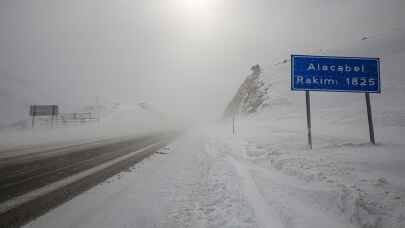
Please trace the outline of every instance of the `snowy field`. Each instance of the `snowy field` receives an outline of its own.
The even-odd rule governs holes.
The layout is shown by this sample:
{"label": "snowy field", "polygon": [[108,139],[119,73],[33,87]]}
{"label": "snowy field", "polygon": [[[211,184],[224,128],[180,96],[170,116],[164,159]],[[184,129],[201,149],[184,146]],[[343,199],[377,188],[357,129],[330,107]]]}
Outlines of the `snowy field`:
{"label": "snowy field", "polygon": [[405,54],[398,54],[382,58],[383,93],[379,95],[372,95],[372,100],[377,146],[369,143],[364,94],[312,93],[313,132],[314,148],[310,151],[306,144],[305,94],[289,92],[288,65],[276,69],[279,75],[285,74],[286,78],[272,82],[270,108],[248,118],[237,118],[237,135],[233,137],[231,123],[227,122],[187,132],[177,140],[157,153],[128,170],[112,178],[26,225],[26,227],[235,227],[332,227],[352,227],[373,228],[386,227],[401,228],[405,227],[405,118],[405,81],[401,72],[404,65]]}

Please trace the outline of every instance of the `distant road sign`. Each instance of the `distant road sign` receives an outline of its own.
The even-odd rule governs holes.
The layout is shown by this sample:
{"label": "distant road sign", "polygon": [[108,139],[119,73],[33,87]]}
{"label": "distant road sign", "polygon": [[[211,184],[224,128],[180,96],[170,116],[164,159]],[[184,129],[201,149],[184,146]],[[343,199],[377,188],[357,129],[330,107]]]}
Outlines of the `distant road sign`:
{"label": "distant road sign", "polygon": [[59,110],[57,105],[31,105],[30,108],[30,116],[53,116],[58,115]]}
{"label": "distant road sign", "polygon": [[380,84],[380,63],[379,58],[340,57],[327,56],[291,55],[291,90],[306,91],[320,91],[343,92],[357,92],[380,93],[381,89]]}

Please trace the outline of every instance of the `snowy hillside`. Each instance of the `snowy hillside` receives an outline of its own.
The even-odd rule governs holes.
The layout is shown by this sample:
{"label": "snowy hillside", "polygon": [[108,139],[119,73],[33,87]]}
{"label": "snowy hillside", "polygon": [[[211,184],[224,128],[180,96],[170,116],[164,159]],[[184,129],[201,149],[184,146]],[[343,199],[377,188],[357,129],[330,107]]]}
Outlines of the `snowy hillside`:
{"label": "snowy hillside", "polygon": [[[264,79],[273,84],[270,93],[269,107],[262,112],[245,118],[241,116],[237,122],[237,137],[226,136],[219,140],[220,134],[212,135],[212,144],[243,164],[251,166],[251,174],[265,197],[279,213],[284,223],[302,224],[296,227],[320,227],[322,221],[310,221],[311,213],[321,217],[320,213],[335,214],[331,217],[340,218],[357,227],[405,227],[405,152],[404,136],[405,132],[405,81],[403,74],[405,63],[405,52],[393,52],[387,51],[381,58],[382,94],[372,94],[371,98],[377,145],[369,144],[368,126],[366,112],[365,98],[363,93],[341,93],[311,92],[312,131],[315,149],[309,150],[307,145],[305,99],[304,92],[290,92],[290,61],[272,67],[272,72]],[[232,134],[230,125],[228,122],[223,130],[223,134]],[[291,178],[295,181],[287,183],[284,178]],[[287,189],[283,193],[273,188]],[[255,169],[272,171],[267,173]]]}
{"label": "snowy hillside", "polygon": [[224,113],[225,118],[233,116],[237,114],[245,114],[255,113],[259,111],[267,105],[268,97],[269,84],[264,83],[262,76],[262,70],[260,65],[255,65],[251,67],[252,73],[248,75],[230,102],[227,106]]}

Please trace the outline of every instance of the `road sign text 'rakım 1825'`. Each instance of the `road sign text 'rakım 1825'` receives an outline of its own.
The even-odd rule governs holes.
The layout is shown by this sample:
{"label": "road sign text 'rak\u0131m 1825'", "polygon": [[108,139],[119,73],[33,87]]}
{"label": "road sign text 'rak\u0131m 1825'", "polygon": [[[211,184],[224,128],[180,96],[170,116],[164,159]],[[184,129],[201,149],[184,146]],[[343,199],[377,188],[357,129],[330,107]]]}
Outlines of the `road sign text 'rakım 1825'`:
{"label": "road sign text 'rak\u0131m 1825'", "polygon": [[312,147],[311,123],[310,108],[310,102],[309,91],[344,92],[365,92],[370,135],[370,141],[375,145],[374,134],[369,93],[381,93],[380,76],[380,58],[345,57],[326,56],[292,55],[291,56],[291,90],[296,91],[306,91],[308,138],[308,142],[311,149]]}
{"label": "road sign text 'rak\u0131m 1825'", "polygon": [[357,92],[380,93],[380,66],[378,58],[339,57],[323,56],[291,55],[291,76],[292,74],[291,87],[292,90],[313,91],[351,92]]}

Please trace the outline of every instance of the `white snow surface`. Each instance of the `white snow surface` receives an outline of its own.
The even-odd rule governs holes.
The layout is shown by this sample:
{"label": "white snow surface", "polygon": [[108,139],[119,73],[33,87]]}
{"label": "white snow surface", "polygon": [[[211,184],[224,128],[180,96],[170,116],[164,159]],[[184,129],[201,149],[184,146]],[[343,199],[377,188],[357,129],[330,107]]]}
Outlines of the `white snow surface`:
{"label": "white snow surface", "polygon": [[26,225],[25,227],[186,227],[347,227],[353,227],[332,204],[328,204],[323,200],[333,200],[338,196],[334,188],[316,183],[309,185],[307,181],[283,174],[274,169],[260,166],[242,154],[235,137],[229,137],[226,144],[217,138],[213,138],[202,131],[187,134],[149,158],[135,165],[127,171],[115,176]]}
{"label": "white snow surface", "polygon": [[114,177],[31,222],[25,227],[230,227],[298,227],[348,227],[377,228],[386,227],[405,228],[405,98],[405,80],[403,76],[405,61],[405,52],[393,55],[383,56],[381,67],[383,86],[382,94],[371,96],[375,125],[377,145],[369,144],[367,120],[363,94],[323,93],[311,93],[314,147],[311,151],[306,144],[305,93],[289,91],[289,65],[285,64],[268,73],[272,84],[270,107],[259,114],[237,119],[237,135],[233,136],[231,122],[226,122],[188,132],[167,147],[128,170]]}
{"label": "white snow surface", "polygon": [[162,227],[257,227],[254,210],[250,205],[243,193],[239,177],[232,164],[222,154],[210,149],[200,134],[191,133],[161,150],[156,154],[135,165],[127,172],[122,173],[108,180],[104,183],[88,191],[29,224],[26,227]]}

